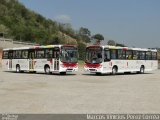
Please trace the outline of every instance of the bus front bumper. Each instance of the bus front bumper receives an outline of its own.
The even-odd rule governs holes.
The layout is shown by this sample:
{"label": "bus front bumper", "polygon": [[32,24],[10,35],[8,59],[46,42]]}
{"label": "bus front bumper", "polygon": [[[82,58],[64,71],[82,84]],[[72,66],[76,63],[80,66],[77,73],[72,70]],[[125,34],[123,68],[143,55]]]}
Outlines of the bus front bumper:
{"label": "bus front bumper", "polygon": [[78,71],[78,67],[74,68],[61,68],[60,72],[65,72],[69,73],[76,72]]}
{"label": "bus front bumper", "polygon": [[84,68],[85,73],[86,72],[93,73],[102,73],[102,69],[100,68]]}

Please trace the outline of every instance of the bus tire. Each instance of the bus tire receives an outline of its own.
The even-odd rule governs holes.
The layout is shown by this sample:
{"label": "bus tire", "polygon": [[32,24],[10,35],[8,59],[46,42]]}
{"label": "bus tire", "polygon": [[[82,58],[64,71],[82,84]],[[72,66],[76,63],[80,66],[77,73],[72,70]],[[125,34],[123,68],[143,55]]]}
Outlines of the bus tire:
{"label": "bus tire", "polygon": [[16,72],[19,73],[21,72],[20,65],[16,65]]}
{"label": "bus tire", "polygon": [[51,74],[50,69],[50,68],[47,64],[44,69],[46,74]]}
{"label": "bus tire", "polygon": [[60,75],[66,75],[66,72],[60,72]]}
{"label": "bus tire", "polygon": [[112,69],[112,74],[115,75],[117,74],[118,69],[115,65]]}
{"label": "bus tire", "polygon": [[140,74],[144,74],[145,70],[145,67],[142,65],[140,68]]}

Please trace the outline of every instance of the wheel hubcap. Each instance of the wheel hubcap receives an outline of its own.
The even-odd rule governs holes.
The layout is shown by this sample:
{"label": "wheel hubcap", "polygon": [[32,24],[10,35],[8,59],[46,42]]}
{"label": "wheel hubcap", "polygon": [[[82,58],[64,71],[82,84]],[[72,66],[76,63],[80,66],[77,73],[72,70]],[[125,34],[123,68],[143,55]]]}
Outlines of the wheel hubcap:
{"label": "wheel hubcap", "polygon": [[114,67],[113,69],[113,74],[117,73],[116,72],[116,69]]}
{"label": "wheel hubcap", "polygon": [[17,66],[17,72],[21,71],[20,70],[19,66],[18,68]]}
{"label": "wheel hubcap", "polygon": [[47,67],[46,69],[46,73],[49,73],[50,72],[50,68]]}
{"label": "wheel hubcap", "polygon": [[141,68],[141,72],[143,73],[144,72],[144,68]]}

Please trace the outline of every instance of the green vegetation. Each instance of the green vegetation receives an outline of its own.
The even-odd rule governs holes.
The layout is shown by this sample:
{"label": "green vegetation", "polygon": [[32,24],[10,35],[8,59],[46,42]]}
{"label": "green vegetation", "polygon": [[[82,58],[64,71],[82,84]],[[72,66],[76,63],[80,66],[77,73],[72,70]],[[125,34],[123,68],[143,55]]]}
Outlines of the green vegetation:
{"label": "green vegetation", "polygon": [[86,44],[90,42],[91,34],[90,30],[86,28],[82,27],[78,30],[74,30],[71,25],[71,24],[66,23],[66,24],[59,23],[50,19],[47,19],[41,15],[32,11],[28,9],[22,4],[17,0],[0,0],[0,37],[2,37],[13,38],[11,39],[27,42],[33,42],[33,43],[46,45],[47,44],[78,44],[79,53],[80,53],[79,57],[82,61],[84,59],[85,51]]}
{"label": "green vegetation", "polygon": [[103,35],[99,34],[96,34],[92,36],[93,37],[91,38],[96,40],[96,44],[100,44],[101,41],[105,39],[104,38]]}
{"label": "green vegetation", "polygon": [[[85,50],[87,43],[90,43],[92,39],[96,40],[97,44],[98,44],[104,39],[103,35],[99,34],[91,35],[91,31],[87,28],[82,27],[81,26],[79,30],[74,30],[71,25],[71,24],[67,23],[65,24],[59,23],[50,19],[47,19],[41,15],[32,11],[28,9],[22,4],[17,0],[0,0],[0,37],[2,37],[13,38],[11,39],[27,42],[31,42],[42,45],[53,44],[77,44],[78,46],[79,54],[79,58],[80,60],[84,60],[85,56]],[[112,44],[115,41],[111,41]]]}
{"label": "green vegetation", "polygon": [[79,66],[78,64],[79,67],[84,67],[85,62],[81,60],[79,60],[78,62]]}

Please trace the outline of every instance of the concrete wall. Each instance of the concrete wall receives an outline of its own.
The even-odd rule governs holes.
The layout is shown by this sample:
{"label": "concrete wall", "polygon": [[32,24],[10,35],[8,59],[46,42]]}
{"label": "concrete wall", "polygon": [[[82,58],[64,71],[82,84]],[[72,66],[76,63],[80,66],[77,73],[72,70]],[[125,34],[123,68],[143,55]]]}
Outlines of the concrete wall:
{"label": "concrete wall", "polygon": [[34,43],[30,43],[24,42],[14,41],[11,39],[0,38],[0,48],[9,48],[18,47],[31,46],[36,45]]}

